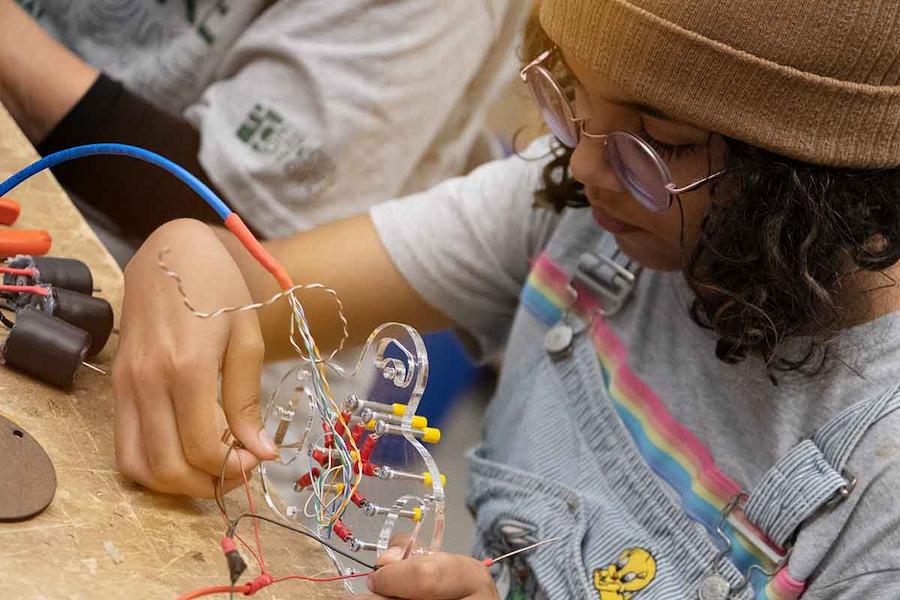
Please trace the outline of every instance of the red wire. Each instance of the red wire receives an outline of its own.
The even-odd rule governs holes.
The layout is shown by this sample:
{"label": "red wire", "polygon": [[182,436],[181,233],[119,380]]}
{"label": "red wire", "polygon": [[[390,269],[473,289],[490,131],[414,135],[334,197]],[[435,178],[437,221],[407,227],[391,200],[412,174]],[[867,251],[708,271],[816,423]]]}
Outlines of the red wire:
{"label": "red wire", "polygon": [[[262,564],[257,554],[247,542],[239,535],[235,534],[234,536],[243,546],[254,558],[257,562],[262,570]],[[218,505],[220,513],[227,528],[231,525],[227,514],[221,505]]]}
{"label": "red wire", "polygon": [[229,593],[233,592],[238,593],[245,593],[250,588],[249,584],[245,584],[240,586],[227,586],[229,585],[212,586],[198,589],[178,596],[177,600],[191,600],[205,596],[221,593]]}
{"label": "red wire", "polygon": [[[178,600],[191,600],[205,596],[221,593],[237,593],[246,594],[251,588],[250,583],[237,586],[231,586],[225,585],[205,587],[189,592],[178,597]],[[291,575],[272,580],[272,585],[289,580],[299,580],[317,583],[331,582],[369,576],[371,573],[359,573],[349,575],[329,577],[310,577],[298,575]]]}
{"label": "red wire", "polygon": [[[204,587],[184,594],[178,597],[178,600],[191,600],[205,596],[222,593],[239,593],[250,596],[254,593],[252,584],[248,583],[237,586],[224,585]],[[256,590],[278,583],[291,580],[299,580],[309,582],[323,583],[370,576],[370,572],[339,576],[325,577],[312,577],[300,575],[290,575],[275,579],[269,579],[271,581]],[[267,574],[260,538],[259,520],[254,518],[254,532],[258,555],[240,536],[234,535],[256,559],[260,565],[261,577]],[[238,460],[249,509],[251,515],[256,516],[256,514],[248,479],[241,460],[240,453],[237,453]],[[221,510],[224,520],[228,522],[227,515]]]}
{"label": "red wire", "polygon": [[34,272],[32,269],[20,268],[4,267],[0,267],[0,273],[4,273],[14,275],[18,275],[30,277],[34,277]]}
{"label": "red wire", "polygon": [[371,572],[366,572],[364,573],[359,573],[341,576],[325,577],[312,577],[297,575],[290,575],[273,580],[273,584],[289,580],[300,580],[310,582],[331,582],[370,576]]}
{"label": "red wire", "polygon": [[[255,506],[253,502],[248,480],[245,472],[243,468],[240,452],[236,452],[242,479],[251,515],[256,516]],[[259,520],[254,518],[254,532],[260,567],[262,573],[266,572],[265,562],[260,539]]]}
{"label": "red wire", "polygon": [[244,539],[238,535],[233,536],[240,542],[243,546],[254,558],[257,562],[259,566],[261,571],[263,570],[263,565],[260,557]]}
{"label": "red wire", "polygon": [[29,293],[43,296],[47,296],[50,292],[49,288],[37,286],[28,286],[6,285],[0,285],[0,292],[23,293]]}

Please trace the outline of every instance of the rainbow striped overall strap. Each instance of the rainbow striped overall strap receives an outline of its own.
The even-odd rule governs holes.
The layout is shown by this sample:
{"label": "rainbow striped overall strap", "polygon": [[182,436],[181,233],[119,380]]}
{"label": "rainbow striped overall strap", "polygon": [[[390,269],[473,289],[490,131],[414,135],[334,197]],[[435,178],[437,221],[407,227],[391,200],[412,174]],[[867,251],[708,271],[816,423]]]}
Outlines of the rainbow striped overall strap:
{"label": "rainbow striped overall strap", "polygon": [[[653,390],[636,376],[627,363],[627,348],[606,323],[609,283],[628,281],[620,265],[635,273],[632,265],[623,264],[619,253],[607,243],[600,245],[593,255],[606,254],[605,260],[582,256],[572,276],[546,253],[537,258],[522,294],[522,305],[546,325],[553,325],[572,311],[590,323],[587,331],[596,350],[610,398],[641,453],[652,470],[675,489],[687,514],[701,523],[714,535],[724,534],[734,564],[751,579],[758,600],[792,600],[801,596],[811,573],[788,573],[784,548],[805,520],[817,511],[852,491],[852,478],[843,470],[847,459],[863,435],[876,421],[900,407],[900,385],[888,390],[877,398],[861,402],[837,415],[811,439],[800,443],[767,473],[745,503],[727,511],[734,498],[741,496],[743,488],[719,469],[706,446],[674,418]],[[613,297],[617,311],[628,298],[626,294]],[[590,277],[598,265],[606,276]],[[722,522],[722,515],[729,512],[727,521]],[[765,576],[776,568],[774,576]]]}
{"label": "rainbow striped overall strap", "polygon": [[[545,253],[536,260],[521,296],[522,306],[547,326],[553,326],[567,314],[578,314],[588,325],[586,332],[596,352],[608,397],[646,464],[675,491],[686,514],[703,525],[716,541],[731,548],[729,557],[740,572],[747,573],[753,568],[769,571],[775,566],[770,549],[760,547],[765,536],[745,517],[740,507],[732,512],[728,521],[722,522],[723,512],[742,491],[742,487],[719,468],[707,446],[672,415],[662,398],[630,367],[627,346],[609,325],[607,311],[588,286],[584,285],[585,276],[575,278]],[[789,594],[774,594],[763,598],[789,600],[798,596]],[[726,536],[725,541],[719,539],[719,530]]]}

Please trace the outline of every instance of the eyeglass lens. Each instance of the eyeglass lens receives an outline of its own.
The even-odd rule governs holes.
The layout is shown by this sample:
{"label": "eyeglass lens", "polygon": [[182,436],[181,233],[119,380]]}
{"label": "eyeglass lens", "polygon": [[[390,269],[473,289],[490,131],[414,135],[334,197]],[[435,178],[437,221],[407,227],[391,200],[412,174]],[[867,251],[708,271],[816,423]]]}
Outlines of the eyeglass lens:
{"label": "eyeglass lens", "polygon": [[579,128],[572,112],[571,106],[548,72],[543,67],[535,67],[528,72],[526,81],[533,97],[552,133],[566,146],[573,148],[577,145],[579,138]]}
{"label": "eyeglass lens", "polygon": [[[607,150],[609,163],[620,182],[643,205],[650,210],[659,211],[668,208],[671,199],[666,186],[668,182],[667,174],[655,152],[632,136],[622,132],[613,132],[607,139]],[[526,79],[529,89],[551,132],[566,146],[574,149],[580,138],[580,127],[570,104],[548,71],[539,66],[528,70]]]}
{"label": "eyeglass lens", "polygon": [[667,178],[659,161],[652,149],[646,147],[637,139],[630,135],[618,132],[610,137],[607,148],[609,163],[619,180],[640,203],[650,210],[658,211],[668,208],[671,196],[666,188]]}

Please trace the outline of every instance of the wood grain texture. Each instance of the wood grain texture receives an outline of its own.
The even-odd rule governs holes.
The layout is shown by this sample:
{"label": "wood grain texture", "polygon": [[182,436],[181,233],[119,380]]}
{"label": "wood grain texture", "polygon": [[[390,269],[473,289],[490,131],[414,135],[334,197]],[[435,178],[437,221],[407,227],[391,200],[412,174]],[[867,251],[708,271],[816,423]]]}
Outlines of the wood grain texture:
{"label": "wood grain texture", "polygon": [[[42,444],[55,465],[58,481],[56,496],[45,512],[26,522],[0,524],[0,598],[46,599],[169,598],[198,587],[228,583],[226,566],[218,546],[224,527],[214,502],[153,494],[123,479],[115,470],[112,425],[112,393],[108,377],[85,370],[79,373],[73,389],[67,394],[0,366],[0,411],[22,426]],[[53,254],[85,260],[93,272],[96,285],[119,313],[123,288],[122,273],[49,173],[44,173],[23,184],[10,194],[22,204],[22,215],[15,228],[46,228],[53,235]],[[333,574],[325,556],[314,542],[271,527],[263,529],[263,545],[274,576],[291,574],[318,575]],[[37,158],[36,152],[0,106],[0,177],[5,177]],[[263,598],[334,598],[342,595],[339,585],[285,582],[256,595]],[[95,362],[108,369],[116,336]],[[257,572],[252,557],[244,553],[252,574]],[[237,494],[232,494],[230,504],[238,511]],[[257,504],[265,505],[256,487]]]}

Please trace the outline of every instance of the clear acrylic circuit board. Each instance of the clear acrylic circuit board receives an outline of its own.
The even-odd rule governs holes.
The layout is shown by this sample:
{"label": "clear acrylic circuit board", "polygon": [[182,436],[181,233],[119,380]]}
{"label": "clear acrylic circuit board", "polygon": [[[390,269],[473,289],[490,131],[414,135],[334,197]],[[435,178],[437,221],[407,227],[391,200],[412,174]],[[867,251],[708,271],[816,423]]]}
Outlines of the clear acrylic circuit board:
{"label": "clear acrylic circuit board", "polygon": [[[295,526],[302,527],[370,562],[387,549],[389,540],[396,534],[413,535],[419,552],[438,551],[441,546],[444,524],[444,481],[427,447],[440,440],[440,433],[416,413],[428,379],[428,358],[424,342],[416,330],[400,323],[388,323],[375,328],[363,348],[356,368],[351,372],[329,370],[327,380],[342,390],[350,390],[340,398],[332,396],[329,384],[322,385],[321,371],[327,367],[306,362],[286,373],[264,408],[264,424],[279,448],[280,460],[263,462],[260,467],[267,503],[281,518]],[[360,569],[356,563],[325,548],[341,575]],[[350,591],[365,591],[365,579],[344,580]]]}

